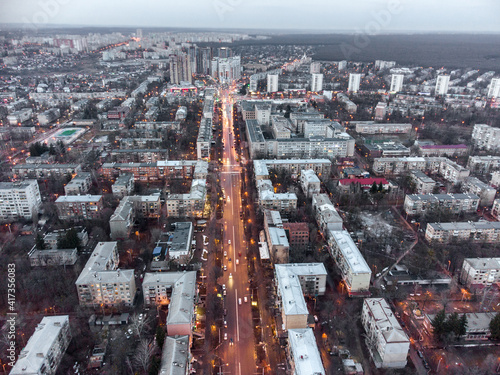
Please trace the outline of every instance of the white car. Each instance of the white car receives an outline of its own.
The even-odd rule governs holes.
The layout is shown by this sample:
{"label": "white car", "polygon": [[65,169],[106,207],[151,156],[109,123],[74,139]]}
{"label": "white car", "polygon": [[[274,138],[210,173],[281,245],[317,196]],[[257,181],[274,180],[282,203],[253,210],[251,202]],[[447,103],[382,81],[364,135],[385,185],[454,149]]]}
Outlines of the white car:
{"label": "white car", "polygon": [[227,251],[224,251],[224,257],[227,257]]}
{"label": "white car", "polygon": [[232,273],[229,274],[229,279],[232,279]]}
{"label": "white car", "polygon": [[227,333],[224,333],[224,340],[225,340],[229,339],[227,337]]}
{"label": "white car", "polygon": [[226,285],[224,284],[222,284],[222,289],[225,290],[226,290]]}
{"label": "white car", "polygon": [[248,300],[246,296],[245,295],[244,300],[245,303],[249,301]]}
{"label": "white car", "polygon": [[236,259],[236,265],[239,265],[239,259]]}
{"label": "white car", "polygon": [[224,265],[224,271],[227,271],[227,265]]}
{"label": "white car", "polygon": [[228,240],[228,245],[231,245],[231,240]]}
{"label": "white car", "polygon": [[238,300],[239,305],[243,304],[242,303],[242,299],[240,297]]}

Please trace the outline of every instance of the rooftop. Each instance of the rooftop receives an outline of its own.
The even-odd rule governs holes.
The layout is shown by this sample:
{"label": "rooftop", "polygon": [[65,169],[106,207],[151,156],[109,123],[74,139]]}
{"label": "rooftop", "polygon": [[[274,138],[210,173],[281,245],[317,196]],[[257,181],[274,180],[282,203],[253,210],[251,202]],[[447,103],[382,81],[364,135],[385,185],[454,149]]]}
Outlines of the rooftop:
{"label": "rooftop", "polygon": [[345,259],[349,265],[350,269],[350,273],[356,274],[361,273],[371,273],[371,270],[356,245],[347,231],[343,230],[344,231],[330,231],[329,236],[334,239],[338,246]]}
{"label": "rooftop", "polygon": [[313,331],[310,327],[305,329],[288,329],[288,339],[291,351],[293,355],[296,375],[325,375],[326,373],[322,363],[321,355],[320,354]]}
{"label": "rooftop", "polygon": [[282,303],[282,308],[286,315],[307,315],[308,311],[303,294],[299,279],[296,273],[291,269],[287,267],[280,267],[284,265],[276,265],[275,266],[275,272]]}
{"label": "rooftop", "polygon": [[385,299],[379,298],[366,298],[364,301],[364,305],[368,310],[374,321],[378,331],[382,332],[382,335],[387,343],[409,343],[408,337],[397,320]]}
{"label": "rooftop", "polygon": [[500,258],[466,258],[465,260],[464,258],[464,263],[468,263],[475,269],[480,269],[484,270],[493,269],[500,270]]}
{"label": "rooftop", "polygon": [[162,360],[159,375],[185,375],[189,364],[190,353],[189,342],[189,336],[167,336],[165,339],[162,352]]}
{"label": "rooftop", "polygon": [[59,196],[57,200],[56,199],[56,203],[62,203],[66,202],[70,203],[79,202],[98,202],[102,199],[102,195],[93,195],[87,194],[89,195],[81,195],[63,196]]}

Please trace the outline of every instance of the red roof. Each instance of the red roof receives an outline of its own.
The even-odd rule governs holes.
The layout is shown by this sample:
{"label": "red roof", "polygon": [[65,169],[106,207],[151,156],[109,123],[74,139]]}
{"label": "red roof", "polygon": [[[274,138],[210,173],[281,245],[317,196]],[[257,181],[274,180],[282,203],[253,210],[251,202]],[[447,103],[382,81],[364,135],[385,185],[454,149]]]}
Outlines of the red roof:
{"label": "red roof", "polygon": [[355,178],[351,179],[340,179],[339,182],[340,185],[348,185],[358,183],[361,185],[367,185],[372,186],[374,182],[378,185],[381,183],[384,185],[388,184],[388,181],[384,178]]}

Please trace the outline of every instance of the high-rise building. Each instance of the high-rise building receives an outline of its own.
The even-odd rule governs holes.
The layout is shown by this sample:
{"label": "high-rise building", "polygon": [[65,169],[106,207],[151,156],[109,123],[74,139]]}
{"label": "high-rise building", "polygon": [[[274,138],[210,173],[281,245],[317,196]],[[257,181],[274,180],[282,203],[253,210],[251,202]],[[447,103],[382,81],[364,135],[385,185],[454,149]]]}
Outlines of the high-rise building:
{"label": "high-rise building", "polygon": [[343,60],[338,62],[338,71],[342,71],[346,69],[347,65],[347,61],[345,60]]}
{"label": "high-rise building", "polygon": [[231,48],[225,47],[222,47],[218,48],[218,57],[221,58],[229,58],[233,56]]}
{"label": "high-rise building", "polygon": [[404,75],[400,74],[393,74],[391,80],[390,92],[393,93],[395,93],[401,91],[403,86]]}
{"label": "high-rise building", "polygon": [[214,79],[218,79],[222,83],[226,83],[235,80],[239,79],[241,76],[241,56],[233,56],[235,57],[221,58],[213,58],[211,62],[211,74]]}
{"label": "high-rise building", "polygon": [[319,74],[321,69],[321,64],[318,62],[312,62],[310,66],[310,73],[313,74]]}
{"label": "high-rise building", "polygon": [[192,80],[191,62],[189,56],[182,52],[178,54],[174,54],[169,56],[170,62],[170,84],[180,84],[182,81],[187,82],[191,82]]}
{"label": "high-rise building", "polygon": [[435,90],[435,95],[446,95],[448,91],[448,87],[450,79],[450,76],[446,75],[439,75],[437,78]]}
{"label": "high-rise building", "polygon": [[500,78],[493,78],[489,87],[488,94],[488,98],[500,98]]}
{"label": "high-rise building", "polygon": [[360,84],[361,78],[361,74],[357,73],[351,73],[349,76],[349,80],[348,91],[351,92],[355,92],[359,91]]}
{"label": "high-rise building", "polygon": [[38,210],[42,202],[40,193],[39,186],[36,180],[27,180],[20,182],[0,182],[0,222],[6,222],[13,221],[20,218],[31,219],[33,214]]}
{"label": "high-rise building", "polygon": [[273,93],[271,92],[277,92],[278,90],[279,79],[279,75],[275,74],[269,74],[267,77],[267,92]]}
{"label": "high-rise building", "polygon": [[199,61],[197,65],[197,73],[208,75],[210,74],[210,69],[212,58],[212,52],[211,47],[203,47],[205,48],[201,48],[199,55]]}
{"label": "high-rise building", "polygon": [[192,74],[198,72],[197,64],[198,62],[199,50],[198,46],[194,45],[193,45],[189,47],[188,52],[189,60]]}
{"label": "high-rise building", "polygon": [[376,107],[375,110],[375,120],[380,121],[384,119],[386,114],[387,108],[387,104],[384,102],[379,102]]}
{"label": "high-rise building", "polygon": [[322,84],[323,86],[323,74],[315,73],[312,74],[311,87],[311,91],[314,92],[319,92],[323,90]]}
{"label": "high-rise building", "polygon": [[138,39],[142,39],[143,37],[143,30],[139,28],[136,31],[136,36]]}

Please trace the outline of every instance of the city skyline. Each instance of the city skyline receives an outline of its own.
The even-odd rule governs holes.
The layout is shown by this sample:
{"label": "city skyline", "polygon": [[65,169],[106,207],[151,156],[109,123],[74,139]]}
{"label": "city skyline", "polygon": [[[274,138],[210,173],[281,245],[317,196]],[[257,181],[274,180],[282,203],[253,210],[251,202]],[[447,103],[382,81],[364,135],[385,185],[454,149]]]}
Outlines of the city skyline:
{"label": "city skyline", "polygon": [[286,30],[332,32],[363,32],[371,34],[379,34],[405,32],[500,33],[500,26],[495,15],[500,13],[500,3],[490,0],[482,0],[472,3],[463,1],[453,2],[446,0],[436,4],[426,0],[417,4],[398,0],[377,1],[359,0],[356,5],[338,2],[315,1],[314,6],[303,6],[296,0],[286,2],[279,0],[272,3],[259,0],[250,4],[237,0],[215,0],[208,2],[198,0],[188,3],[170,3],[156,4],[151,1],[139,4],[118,2],[112,0],[107,2],[72,0],[28,0],[20,4],[12,0],[8,0],[3,6],[0,23],[18,23],[40,27],[61,25],[98,26],[162,27],[175,28],[247,29]]}

